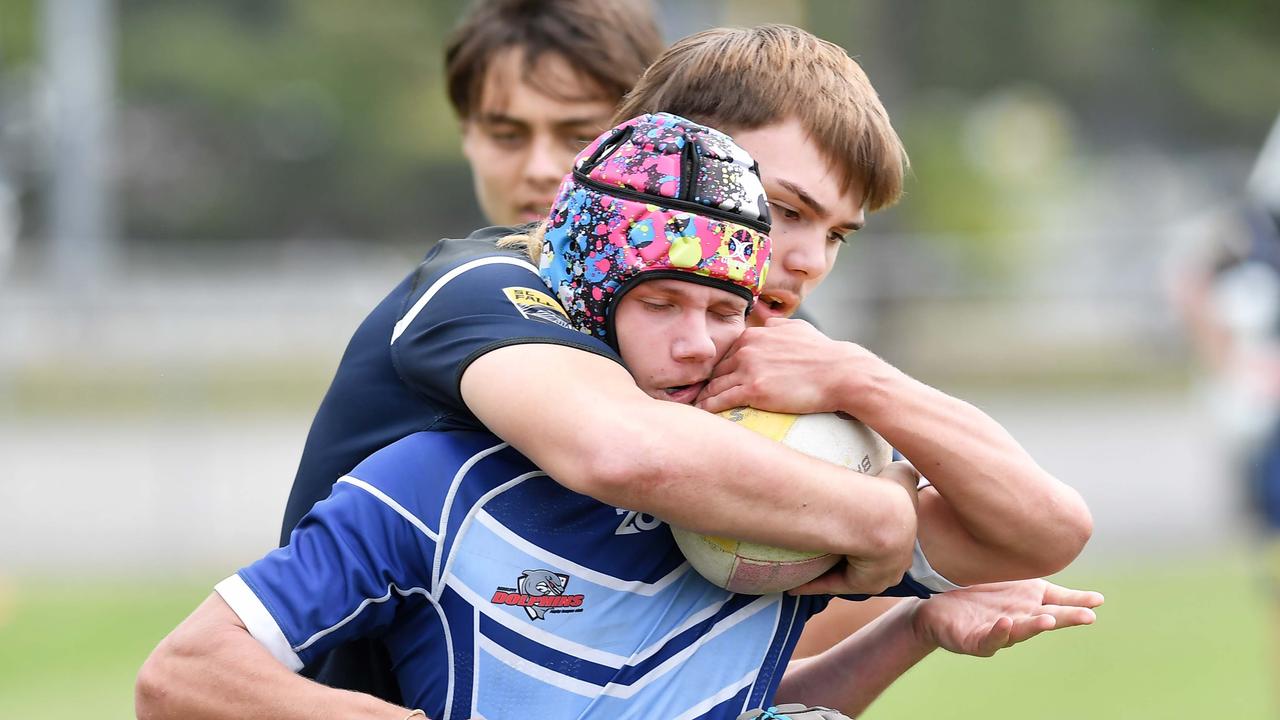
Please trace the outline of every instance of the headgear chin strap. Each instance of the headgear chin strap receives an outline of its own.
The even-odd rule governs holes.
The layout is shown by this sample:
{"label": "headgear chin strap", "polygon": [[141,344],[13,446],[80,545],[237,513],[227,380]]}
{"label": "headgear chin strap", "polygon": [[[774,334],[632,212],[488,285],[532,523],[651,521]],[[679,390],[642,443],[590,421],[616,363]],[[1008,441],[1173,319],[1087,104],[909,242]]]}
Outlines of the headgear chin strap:
{"label": "headgear chin strap", "polygon": [[612,343],[612,311],[617,300],[636,283],[658,277],[675,277],[729,290],[754,303],[763,288],[770,254],[770,213],[755,161],[725,134],[674,115],[663,113],[634,117],[602,135],[577,156],[573,172],[564,179],[547,222],[539,271],[578,329]]}

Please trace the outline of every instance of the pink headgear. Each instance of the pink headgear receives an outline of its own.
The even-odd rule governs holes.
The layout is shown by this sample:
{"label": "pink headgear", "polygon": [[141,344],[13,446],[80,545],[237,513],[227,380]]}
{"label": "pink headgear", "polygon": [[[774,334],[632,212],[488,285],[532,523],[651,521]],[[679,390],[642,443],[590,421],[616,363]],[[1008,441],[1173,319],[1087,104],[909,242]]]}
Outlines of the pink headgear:
{"label": "pink headgear", "polygon": [[547,223],[540,264],[540,275],[564,306],[576,328],[612,343],[612,318],[615,301],[640,281],[667,277],[702,283],[737,293],[753,304],[764,286],[770,251],[770,214],[756,164],[748,154],[723,133],[664,112],[632,118],[599,137],[576,157],[574,171],[564,179]]}

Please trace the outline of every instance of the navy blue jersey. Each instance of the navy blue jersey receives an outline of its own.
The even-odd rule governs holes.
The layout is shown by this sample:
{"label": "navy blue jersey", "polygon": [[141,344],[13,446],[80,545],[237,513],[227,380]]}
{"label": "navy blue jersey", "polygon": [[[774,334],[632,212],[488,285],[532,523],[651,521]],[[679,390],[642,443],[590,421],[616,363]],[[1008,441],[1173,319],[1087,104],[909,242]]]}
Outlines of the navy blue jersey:
{"label": "navy blue jersey", "polygon": [[380,302],[355,331],[313,422],[286,509],[280,544],[309,509],[328,495],[333,483],[378,449],[412,433],[427,430],[484,429],[460,398],[459,382],[470,362],[492,349],[519,343],[555,343],[574,347],[620,361],[609,346],[573,329],[559,304],[549,294],[536,269],[524,255],[497,250],[493,241],[521,230],[496,226],[475,232],[465,240],[440,240],[420,265]]}
{"label": "navy blue jersey", "polygon": [[[219,584],[218,590],[252,633],[275,657],[297,672],[339,644],[357,638],[377,638],[387,650],[407,706],[422,708],[431,718],[734,718],[746,708],[769,705],[806,619],[827,605],[827,596],[737,595],[710,584],[688,566],[665,525],[565,489],[496,437],[484,432],[418,432],[371,456],[340,481],[295,530],[289,543]],[[927,596],[931,590],[908,575],[892,593]]]}
{"label": "navy blue jersey", "polygon": [[[459,381],[469,363],[489,350],[515,343],[559,343],[621,361],[607,345],[571,328],[561,307],[550,297],[535,267],[521,254],[497,250],[494,243],[498,238],[528,229],[497,227],[479,230],[463,240],[443,240],[434,246],[421,264],[390,292],[361,323],[350,341],[309,432],[284,516],[280,544],[286,543],[292,529],[315,504],[328,496],[335,482],[376,451],[412,433],[427,430],[482,429],[460,398]],[[330,686],[366,692],[396,703],[400,698],[385,649],[377,642],[360,641],[335,649],[324,663],[308,668],[307,674]]]}

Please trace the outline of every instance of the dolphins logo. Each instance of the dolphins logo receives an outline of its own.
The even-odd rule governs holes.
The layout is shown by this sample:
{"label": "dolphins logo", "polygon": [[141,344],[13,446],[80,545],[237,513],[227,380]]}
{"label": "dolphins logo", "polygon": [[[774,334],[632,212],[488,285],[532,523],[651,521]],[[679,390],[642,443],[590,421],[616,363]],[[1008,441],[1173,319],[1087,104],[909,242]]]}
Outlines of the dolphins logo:
{"label": "dolphins logo", "polygon": [[[525,571],[520,576],[518,582],[518,590],[521,594],[534,597],[545,596],[560,596],[564,594],[569,578],[568,576],[543,569]],[[547,610],[547,606],[526,605],[524,609],[532,620],[543,619]]]}

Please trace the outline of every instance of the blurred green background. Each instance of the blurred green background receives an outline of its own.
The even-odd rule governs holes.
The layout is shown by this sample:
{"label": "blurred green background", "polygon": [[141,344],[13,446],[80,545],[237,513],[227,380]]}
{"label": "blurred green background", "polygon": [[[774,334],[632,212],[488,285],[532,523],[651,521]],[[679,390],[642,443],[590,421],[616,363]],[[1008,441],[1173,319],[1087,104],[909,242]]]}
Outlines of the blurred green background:
{"label": "blurred green background", "polygon": [[[0,0],[0,718],[131,717],[132,677],[148,651],[225,576],[272,546],[305,431],[352,328],[436,238],[465,232],[482,223],[442,86],[441,43],[465,3],[460,0],[82,0]],[[935,655],[894,686],[868,717],[1110,718],[1275,717],[1274,613],[1257,571],[1230,441],[1204,406],[1200,376],[1168,299],[1168,267],[1203,214],[1239,195],[1259,146],[1280,110],[1280,6],[1272,0],[1044,0],[1040,2],[670,0],[657,3],[668,40],[714,25],[790,21],[842,45],[865,66],[911,152],[913,170],[903,203],[870,219],[810,306],[828,333],[863,343],[919,378],[975,402],[1006,424],[1044,466],[1081,490],[1096,514],[1095,541],[1061,581],[1107,594],[1097,626],[1053,634],[984,661]],[[60,243],[55,205],[61,134],[95,118],[106,128],[88,153],[99,159],[102,207],[93,233]],[[99,72],[104,99],[86,113],[60,103],[58,64],[67,51]]]}

